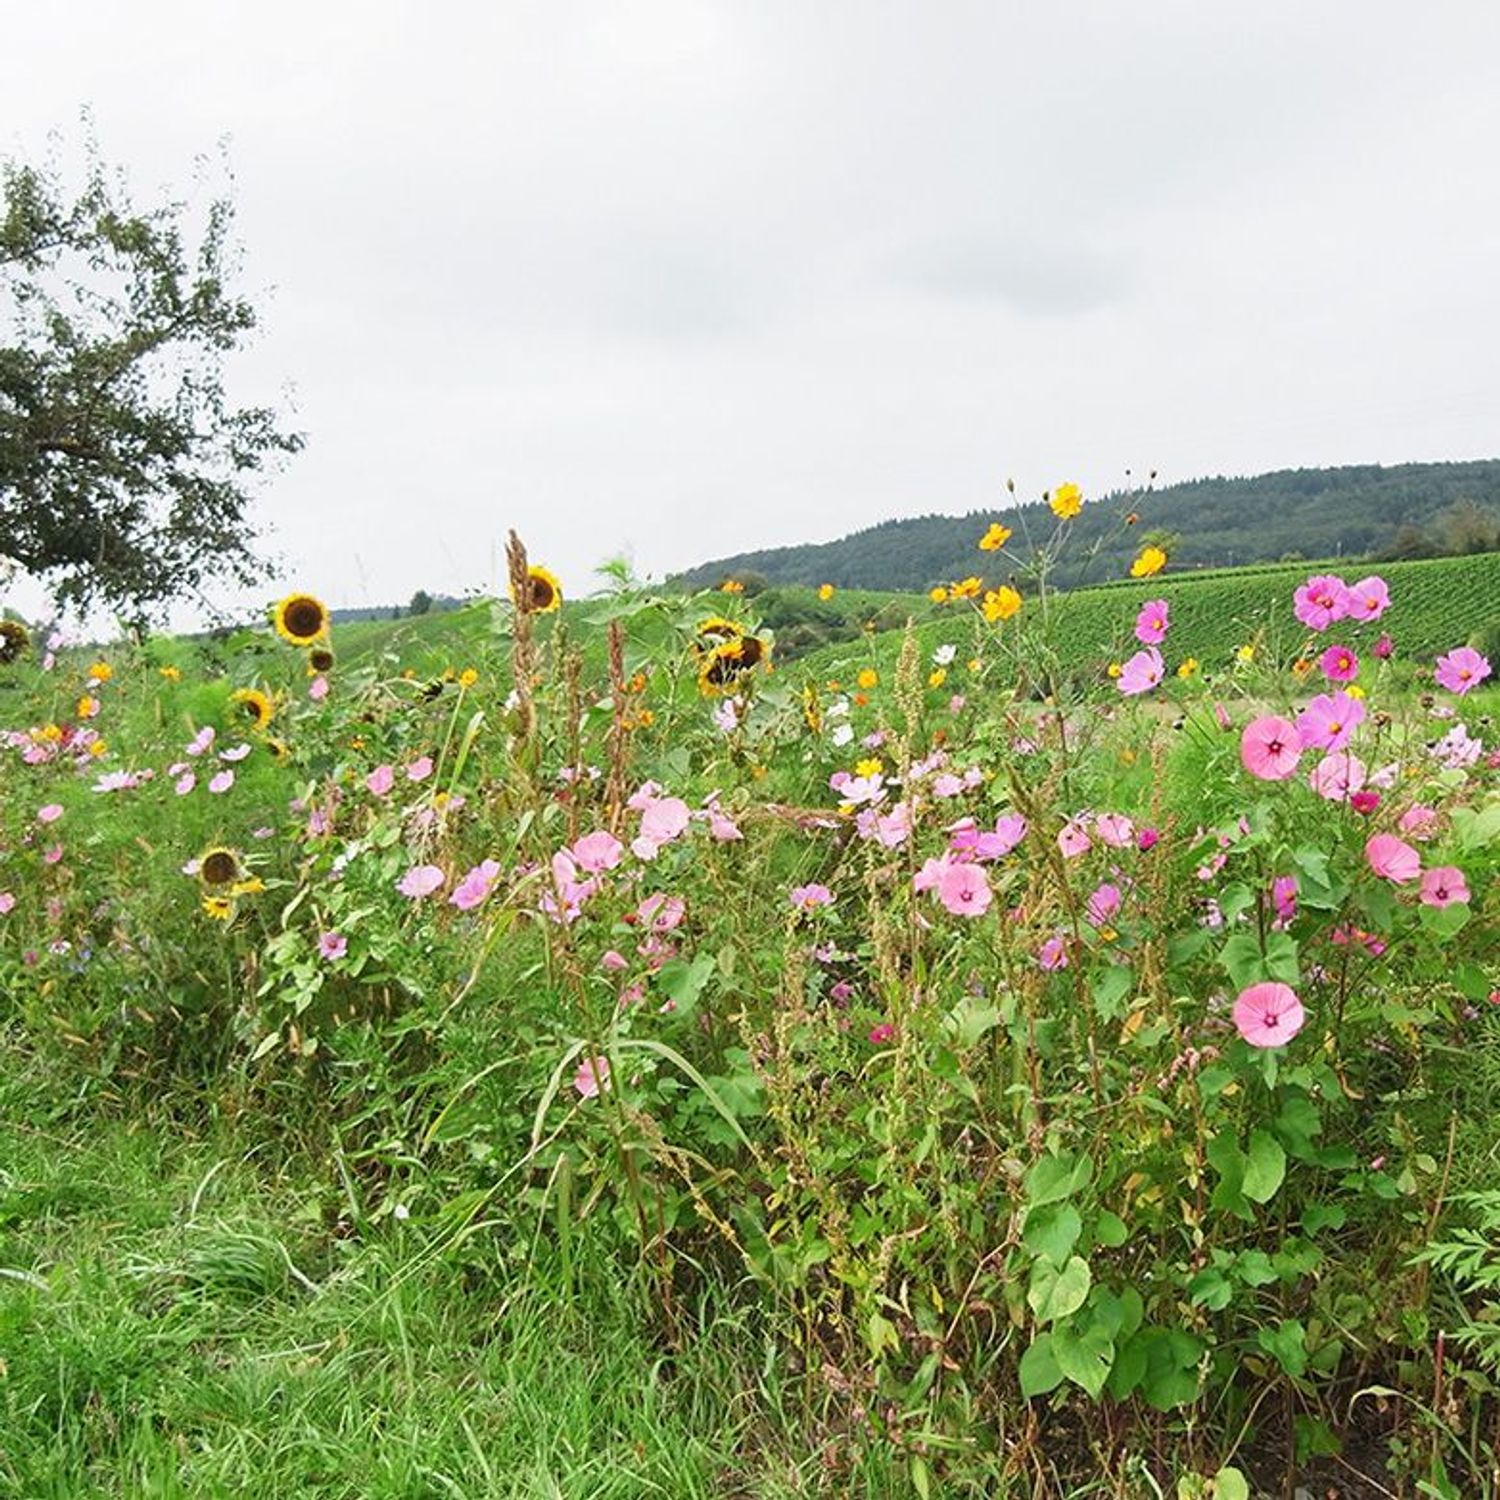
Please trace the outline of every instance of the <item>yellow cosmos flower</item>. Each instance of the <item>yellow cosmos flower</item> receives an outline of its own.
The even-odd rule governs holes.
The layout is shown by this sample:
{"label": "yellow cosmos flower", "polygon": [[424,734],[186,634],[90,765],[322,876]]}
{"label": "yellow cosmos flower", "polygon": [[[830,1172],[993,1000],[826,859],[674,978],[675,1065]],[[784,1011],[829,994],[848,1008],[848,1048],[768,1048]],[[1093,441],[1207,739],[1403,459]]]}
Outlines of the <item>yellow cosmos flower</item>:
{"label": "yellow cosmos flower", "polygon": [[263,730],[270,722],[274,715],[274,706],[268,695],[257,689],[238,689],[230,695],[230,702],[236,705],[253,730]]}
{"label": "yellow cosmos flower", "polygon": [[1133,578],[1147,578],[1158,574],[1166,565],[1168,561],[1167,554],[1159,547],[1152,545],[1145,546],[1131,565],[1130,573]]}
{"label": "yellow cosmos flower", "polygon": [[945,586],[936,586],[929,591],[929,597],[932,602],[936,604],[942,604],[947,602],[950,594]]}
{"label": "yellow cosmos flower", "polygon": [[472,687],[477,683],[479,675],[476,669],[471,667],[463,670],[459,675],[458,679],[460,686],[466,689]]}
{"label": "yellow cosmos flower", "polygon": [[982,582],[978,577],[970,576],[951,586],[950,593],[952,598],[977,598],[982,591]]}
{"label": "yellow cosmos flower", "polygon": [[1022,606],[1022,597],[1017,590],[1007,585],[986,594],[982,606],[982,611],[986,622],[993,623],[1009,619],[1019,612]]}
{"label": "yellow cosmos flower", "polygon": [[1256,647],[1252,644],[1247,643],[1238,647],[1236,651],[1236,661],[1247,664],[1254,661],[1256,653]]}
{"label": "yellow cosmos flower", "polygon": [[740,594],[744,592],[744,585],[742,581],[735,579],[726,579],[720,586],[720,591],[726,594]]}
{"label": "yellow cosmos flower", "polygon": [[1199,663],[1194,657],[1188,657],[1177,667],[1176,675],[1183,680],[1192,676],[1199,668]]}
{"label": "yellow cosmos flower", "polygon": [[835,586],[830,583],[823,583],[817,591],[819,599],[826,602],[832,598],[836,592]]}
{"label": "yellow cosmos flower", "polygon": [[1003,548],[1013,533],[1011,529],[998,522],[993,522],[978,543],[979,550],[996,551]]}
{"label": "yellow cosmos flower", "polygon": [[879,684],[879,673],[871,668],[863,668],[858,674],[856,679],[858,687],[865,690],[871,690]]}
{"label": "yellow cosmos flower", "polygon": [[1356,683],[1349,683],[1344,686],[1344,691],[1349,698],[1356,699],[1362,699],[1366,697],[1365,689]]}
{"label": "yellow cosmos flower", "polygon": [[1080,487],[1072,483],[1065,483],[1054,490],[1049,499],[1050,510],[1060,519],[1073,519],[1081,512],[1083,499]]}
{"label": "yellow cosmos flower", "polygon": [[290,644],[303,647],[311,645],[327,634],[330,626],[330,615],[323,602],[310,594],[298,592],[288,595],[276,604],[273,614],[273,624],[277,634]]}
{"label": "yellow cosmos flower", "polygon": [[60,741],[62,734],[61,728],[55,723],[48,723],[40,728],[37,732],[37,737],[44,741],[53,742]]}
{"label": "yellow cosmos flower", "polygon": [[933,670],[929,676],[929,686],[932,688],[940,688],[946,682],[947,676],[947,669],[940,667]]}
{"label": "yellow cosmos flower", "polygon": [[159,675],[168,681],[175,682],[180,681],[182,675],[180,669],[174,665],[169,665],[159,668]]}
{"label": "yellow cosmos flower", "polygon": [[94,663],[89,670],[88,675],[94,682],[103,683],[110,681],[113,675],[112,667],[107,663],[101,660]]}
{"label": "yellow cosmos flower", "polygon": [[867,758],[858,762],[855,767],[855,775],[862,778],[872,777],[883,772],[883,762],[878,758]]}
{"label": "yellow cosmos flower", "polygon": [[76,717],[81,718],[93,717],[100,709],[99,700],[85,693],[78,700],[76,706]]}
{"label": "yellow cosmos flower", "polygon": [[513,601],[517,607],[527,613],[550,613],[559,609],[562,602],[562,592],[559,579],[549,570],[536,564],[528,567],[523,599],[519,597],[516,590],[512,589]]}
{"label": "yellow cosmos flower", "polygon": [[970,659],[967,664],[967,667],[970,672],[978,672],[981,668],[982,663],[980,658],[976,657]]}
{"label": "yellow cosmos flower", "polygon": [[101,757],[106,754],[108,748],[106,742],[102,739],[94,739],[89,744],[88,748],[90,756],[97,757]]}
{"label": "yellow cosmos flower", "polygon": [[1107,675],[1112,679],[1117,679],[1122,675],[1123,669],[1122,664],[1117,661],[1112,661],[1108,664],[1107,671]]}

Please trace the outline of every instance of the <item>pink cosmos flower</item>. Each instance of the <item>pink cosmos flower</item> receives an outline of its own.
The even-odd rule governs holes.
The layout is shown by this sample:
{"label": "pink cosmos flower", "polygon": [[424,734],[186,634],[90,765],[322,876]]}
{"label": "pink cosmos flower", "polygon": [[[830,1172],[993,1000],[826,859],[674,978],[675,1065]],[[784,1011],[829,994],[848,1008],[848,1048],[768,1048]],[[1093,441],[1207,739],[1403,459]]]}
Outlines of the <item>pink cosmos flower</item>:
{"label": "pink cosmos flower", "polygon": [[624,846],[620,840],[607,830],[602,829],[593,831],[577,840],[570,851],[579,869],[592,873],[598,873],[614,868],[620,863],[624,853]]}
{"label": "pink cosmos flower", "polygon": [[618,972],[628,968],[628,960],[616,950],[612,949],[602,954],[600,960],[600,967],[608,972]]}
{"label": "pink cosmos flower", "polygon": [[1102,843],[1115,848],[1126,848],[1131,846],[1135,837],[1134,825],[1128,817],[1119,813],[1105,813],[1096,818],[1094,824],[1094,831]]}
{"label": "pink cosmos flower", "polygon": [[189,794],[196,786],[196,777],[193,772],[189,771],[181,775],[174,784],[174,793],[180,797]]}
{"label": "pink cosmos flower", "polygon": [[1363,816],[1368,816],[1374,813],[1381,804],[1381,798],[1378,792],[1366,790],[1353,793],[1349,798],[1350,807],[1357,813]]}
{"label": "pink cosmos flower", "polygon": [[1135,622],[1134,633],[1137,639],[1145,645],[1156,645],[1165,639],[1170,627],[1168,600],[1152,600],[1142,605]]}
{"label": "pink cosmos flower", "polygon": [[1251,1046],[1263,1048],[1278,1047],[1287,1043],[1302,1029],[1306,1019],[1304,1007],[1295,992],[1285,983],[1266,981],[1248,987],[1240,993],[1233,1007],[1233,1019],[1240,1034]]}
{"label": "pink cosmos flower", "polygon": [[43,855],[44,864],[55,865],[62,859],[64,852],[63,844],[59,843],[48,848]]}
{"label": "pink cosmos flower", "polygon": [[1357,655],[1350,647],[1339,645],[1331,645],[1323,652],[1319,660],[1321,669],[1326,679],[1333,682],[1345,682],[1354,680],[1358,676],[1359,664]]}
{"label": "pink cosmos flower", "polygon": [[1456,867],[1447,866],[1428,869],[1421,875],[1420,900],[1427,905],[1440,908],[1457,903],[1467,903],[1471,900],[1464,873]]}
{"label": "pink cosmos flower", "polygon": [[1461,646],[1437,659],[1434,675],[1439,685],[1459,695],[1466,694],[1490,676],[1493,669],[1488,659],[1471,647]]}
{"label": "pink cosmos flower", "polygon": [[889,1022],[884,1022],[878,1024],[871,1029],[868,1035],[869,1042],[875,1046],[885,1046],[895,1039],[895,1026]]}
{"label": "pink cosmos flower", "polygon": [[422,864],[411,867],[403,876],[397,885],[398,891],[412,901],[421,899],[434,893],[442,887],[446,879],[444,872],[440,867],[432,864]]}
{"label": "pink cosmos flower", "polygon": [[1320,748],[1332,751],[1342,750],[1348,743],[1356,728],[1366,717],[1367,711],[1363,702],[1350,696],[1341,689],[1331,695],[1321,694],[1312,699],[1295,721],[1304,748]]}
{"label": "pink cosmos flower", "polygon": [[63,816],[64,808],[59,804],[53,803],[42,806],[37,812],[36,817],[37,822],[44,825],[53,823]]}
{"label": "pink cosmos flower", "polygon": [[420,783],[426,779],[433,773],[434,763],[430,756],[424,755],[409,763],[405,769],[406,776],[411,782]]}
{"label": "pink cosmos flower", "polygon": [[1043,943],[1037,955],[1037,960],[1041,968],[1049,972],[1068,967],[1068,959],[1064,940],[1061,935],[1054,935]]}
{"label": "pink cosmos flower", "polygon": [[1142,852],[1146,852],[1153,848],[1159,841],[1160,837],[1159,831],[1151,827],[1147,827],[1140,830],[1137,836],[1136,843],[1138,849]]}
{"label": "pink cosmos flower", "polygon": [[954,863],[945,868],[938,882],[937,895],[944,908],[952,914],[973,918],[981,916],[989,909],[992,901],[992,893],[987,874],[981,865],[970,863]]}
{"label": "pink cosmos flower", "polygon": [[365,779],[366,787],[371,794],[382,797],[388,794],[393,788],[395,779],[393,766],[387,764],[382,764],[371,771]]}
{"label": "pink cosmos flower", "polygon": [[904,802],[898,802],[886,813],[875,812],[873,823],[873,836],[884,848],[897,848],[910,837],[912,827],[910,806]]}
{"label": "pink cosmos flower", "polygon": [[1153,646],[1134,654],[1124,665],[1116,682],[1117,689],[1125,696],[1136,696],[1154,689],[1162,680],[1165,669],[1164,662],[1159,650]]}
{"label": "pink cosmos flower", "polygon": [[1440,816],[1437,810],[1429,806],[1416,804],[1406,810],[1397,822],[1399,831],[1416,840],[1424,841],[1430,838],[1436,833]]}
{"label": "pink cosmos flower", "polygon": [[1394,650],[1394,641],[1388,633],[1382,633],[1372,648],[1373,653],[1378,659],[1385,660],[1390,658]]}
{"label": "pink cosmos flower", "polygon": [[932,796],[943,799],[949,799],[962,795],[966,787],[962,777],[951,772],[943,772],[934,778],[931,788]]}
{"label": "pink cosmos flower", "polygon": [[1358,620],[1371,621],[1380,618],[1390,603],[1388,587],[1384,580],[1377,576],[1371,576],[1360,580],[1346,589],[1345,606],[1348,617]]}
{"label": "pink cosmos flower", "polygon": [[344,957],[347,952],[348,945],[346,937],[334,931],[329,931],[321,934],[318,944],[319,953],[323,959],[332,961]]}
{"label": "pink cosmos flower", "polygon": [[317,702],[327,698],[330,688],[327,677],[320,674],[313,679],[308,688],[307,694],[310,700]]}
{"label": "pink cosmos flower", "polygon": [[1348,616],[1349,591],[1343,580],[1335,575],[1317,575],[1309,578],[1294,594],[1294,612],[1298,620],[1309,628],[1318,631],[1325,630],[1333,623]]}
{"label": "pink cosmos flower", "polygon": [[691,814],[687,804],[682,799],[673,797],[653,801],[642,813],[640,831],[640,837],[658,848],[675,840],[688,828]]}
{"label": "pink cosmos flower", "polygon": [[1122,895],[1118,887],[1111,883],[1103,883],[1089,896],[1087,904],[1087,920],[1096,927],[1103,926],[1114,918],[1119,912],[1122,902]]}
{"label": "pink cosmos flower", "polygon": [[790,893],[790,900],[795,907],[805,911],[810,911],[818,907],[832,905],[834,898],[829,888],[821,884],[813,883],[794,888]]}
{"label": "pink cosmos flower", "polygon": [[223,762],[234,763],[241,762],[251,754],[252,747],[247,743],[241,743],[220,752],[219,757]]}
{"label": "pink cosmos flower", "polygon": [[0,891],[0,915],[5,915],[14,909],[17,903],[17,899],[11,891]]}
{"label": "pink cosmos flower", "polygon": [[1347,752],[1336,752],[1325,756],[1311,772],[1308,779],[1313,790],[1326,800],[1347,801],[1364,786],[1367,774],[1365,765],[1359,758]]}
{"label": "pink cosmos flower", "polygon": [[1396,884],[1405,884],[1417,878],[1421,871],[1419,852],[1392,834],[1376,834],[1366,841],[1365,850],[1367,862],[1375,874]]}
{"label": "pink cosmos flower", "polygon": [[218,795],[228,791],[233,786],[235,779],[235,773],[228,768],[217,773],[208,783],[208,791],[212,794]]}
{"label": "pink cosmos flower", "polygon": [[597,1097],[601,1091],[608,1088],[610,1083],[610,1065],[608,1057],[601,1057],[597,1059],[583,1059],[574,1074],[573,1085],[577,1093],[584,1099],[591,1099]]}
{"label": "pink cosmos flower", "polygon": [[501,868],[498,862],[492,859],[487,859],[469,870],[455,888],[449,899],[451,904],[463,911],[469,911],[480,905],[488,896]]}
{"label": "pink cosmos flower", "polygon": [[1240,752],[1242,764],[1251,775],[1263,780],[1284,780],[1294,774],[1301,756],[1302,742],[1298,728],[1286,719],[1276,716],[1265,716],[1254,720],[1242,732]]}
{"label": "pink cosmos flower", "polygon": [[195,757],[204,754],[212,745],[216,737],[216,732],[213,726],[203,726],[185,748],[185,753]]}
{"label": "pink cosmos flower", "polygon": [[925,893],[937,890],[944,873],[952,862],[948,853],[940,857],[927,859],[919,870],[914,874],[912,883],[914,892]]}
{"label": "pink cosmos flower", "polygon": [[1086,829],[1078,818],[1069,820],[1059,832],[1057,836],[1058,847],[1065,858],[1075,858],[1087,853],[1093,845]]}

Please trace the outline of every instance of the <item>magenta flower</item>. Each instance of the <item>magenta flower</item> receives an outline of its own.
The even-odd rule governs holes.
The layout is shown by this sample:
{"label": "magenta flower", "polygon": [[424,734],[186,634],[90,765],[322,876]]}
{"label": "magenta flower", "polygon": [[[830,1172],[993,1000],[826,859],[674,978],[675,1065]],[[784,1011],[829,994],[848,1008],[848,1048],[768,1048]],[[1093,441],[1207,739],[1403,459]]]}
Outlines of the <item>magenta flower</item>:
{"label": "magenta flower", "polygon": [[1251,986],[1240,993],[1233,1007],[1233,1018],[1240,1035],[1252,1046],[1263,1048],[1277,1047],[1287,1043],[1302,1029],[1306,1019],[1304,1007],[1294,991],[1285,983],[1266,981]]}
{"label": "magenta flower", "polygon": [[579,1065],[574,1076],[573,1085],[577,1093],[584,1099],[596,1098],[601,1091],[608,1088],[610,1083],[610,1064],[608,1058],[601,1057],[597,1059],[584,1059]]}
{"label": "magenta flower", "polygon": [[1137,848],[1142,852],[1146,852],[1153,848],[1159,841],[1160,837],[1159,831],[1152,827],[1147,827],[1140,830],[1136,840]]}
{"label": "magenta flower", "polygon": [[1359,664],[1357,654],[1348,646],[1334,645],[1327,648],[1320,657],[1320,667],[1326,679],[1333,682],[1344,682],[1351,681],[1358,676]]}
{"label": "magenta flower", "polygon": [[1372,648],[1373,653],[1378,659],[1385,660],[1390,658],[1394,650],[1394,641],[1388,633],[1382,633]]}
{"label": "magenta flower", "polygon": [[323,932],[319,939],[318,946],[320,955],[323,959],[331,961],[344,957],[347,952],[348,943],[346,937],[334,931]]}
{"label": "magenta flower", "polygon": [[1459,695],[1466,694],[1490,676],[1493,669],[1488,659],[1471,647],[1461,646],[1437,659],[1434,675],[1439,685]]}
{"label": "magenta flower", "polygon": [[981,865],[970,863],[953,863],[944,870],[938,882],[937,895],[944,908],[952,914],[973,918],[981,916],[989,909],[992,901],[992,893],[987,874]]}
{"label": "magenta flower", "polygon": [[1304,748],[1319,748],[1331,751],[1342,750],[1348,743],[1355,729],[1366,717],[1367,711],[1363,702],[1350,696],[1341,689],[1331,695],[1321,694],[1312,699],[1296,720],[1296,726]]}
{"label": "magenta flower", "polygon": [[45,825],[53,823],[63,816],[64,809],[60,804],[52,803],[39,808],[36,815],[37,822]]}
{"label": "magenta flower", "polygon": [[1463,872],[1455,866],[1430,868],[1421,875],[1420,900],[1427,905],[1440,908],[1457,903],[1466,903],[1470,901],[1470,894]]}
{"label": "magenta flower", "polygon": [[895,1039],[895,1026],[889,1022],[884,1022],[878,1024],[871,1029],[868,1035],[869,1042],[875,1046],[885,1046]]}
{"label": "magenta flower", "polygon": [[442,869],[434,864],[422,864],[411,867],[403,876],[397,885],[398,891],[412,901],[421,899],[432,894],[441,888],[447,879]]}
{"label": "magenta flower", "polygon": [[1041,968],[1049,972],[1068,967],[1068,959],[1064,940],[1061,935],[1054,935],[1043,943],[1037,955],[1037,960]]}
{"label": "magenta flower", "polygon": [[388,764],[382,764],[371,771],[364,780],[370,794],[383,797],[391,791],[394,785],[394,768]]}
{"label": "magenta flower", "polygon": [[1363,816],[1368,816],[1374,813],[1381,804],[1381,796],[1377,791],[1363,790],[1351,794],[1348,800],[1352,810]]}
{"label": "magenta flower", "polygon": [[1137,617],[1134,629],[1135,636],[1143,645],[1156,645],[1165,639],[1170,627],[1168,602],[1164,600],[1151,600],[1142,606]]}
{"label": "magenta flower", "polygon": [[1310,629],[1321,631],[1348,615],[1349,591],[1343,580],[1335,575],[1315,575],[1294,592],[1294,612],[1298,620]]}
{"label": "magenta flower", "polygon": [[576,841],[570,850],[578,868],[591,873],[599,873],[617,866],[623,857],[625,845],[608,830],[600,829],[585,835]]}
{"label": "magenta flower", "polygon": [[813,883],[794,888],[790,893],[790,900],[794,906],[804,911],[810,911],[819,907],[833,904],[834,898],[829,888],[821,884]]}
{"label": "magenta flower", "polygon": [[1376,834],[1366,841],[1365,851],[1367,862],[1375,874],[1396,884],[1405,884],[1417,878],[1421,871],[1419,852],[1392,834]]}
{"label": "magenta flower", "polygon": [[1165,671],[1164,662],[1159,650],[1153,646],[1134,654],[1124,665],[1116,682],[1117,689],[1125,696],[1136,696],[1150,691],[1160,683]]}
{"label": "magenta flower", "polygon": [[218,795],[228,791],[233,786],[235,779],[235,773],[228,768],[219,772],[211,778],[207,785],[208,791],[212,794]]}
{"label": "magenta flower", "polygon": [[481,904],[488,896],[495,881],[499,877],[501,867],[496,861],[489,859],[470,869],[455,888],[449,899],[451,903],[463,911],[469,911]]}
{"label": "magenta flower", "polygon": [[1302,740],[1297,726],[1279,716],[1265,716],[1252,721],[1242,732],[1240,752],[1242,764],[1251,775],[1263,780],[1285,780],[1296,772],[1302,749]]}
{"label": "magenta flower", "polygon": [[1383,579],[1376,575],[1360,580],[1346,590],[1345,606],[1347,616],[1357,620],[1371,621],[1379,619],[1390,603],[1388,587]]}
{"label": "magenta flower", "polygon": [[1288,925],[1295,919],[1297,912],[1297,896],[1299,889],[1299,883],[1296,876],[1278,876],[1273,880],[1271,894],[1272,903],[1275,909],[1278,921],[1283,925]]}
{"label": "magenta flower", "polygon": [[1367,775],[1366,767],[1359,758],[1347,752],[1335,752],[1324,757],[1308,776],[1309,783],[1315,792],[1327,800],[1347,801],[1364,786]]}

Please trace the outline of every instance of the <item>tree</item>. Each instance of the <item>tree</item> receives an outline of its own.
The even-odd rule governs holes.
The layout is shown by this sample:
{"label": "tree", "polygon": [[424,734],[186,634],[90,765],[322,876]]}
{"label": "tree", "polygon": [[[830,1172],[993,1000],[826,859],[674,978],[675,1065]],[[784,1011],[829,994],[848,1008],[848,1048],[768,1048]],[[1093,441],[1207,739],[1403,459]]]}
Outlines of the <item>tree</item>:
{"label": "tree", "polygon": [[413,616],[425,615],[431,611],[433,604],[433,599],[430,593],[424,589],[418,589],[412,596],[407,608],[408,615]]}
{"label": "tree", "polygon": [[90,142],[84,186],[72,195],[56,165],[0,164],[0,552],[49,585],[63,605],[109,604],[141,619],[214,576],[248,584],[265,570],[254,550],[246,478],[302,446],[301,436],[280,431],[276,413],[264,407],[236,408],[226,397],[220,366],[257,325],[253,307],[230,289],[239,257],[230,236],[233,212],[227,197],[214,200],[198,224],[182,202],[138,211],[121,175],[107,171]]}

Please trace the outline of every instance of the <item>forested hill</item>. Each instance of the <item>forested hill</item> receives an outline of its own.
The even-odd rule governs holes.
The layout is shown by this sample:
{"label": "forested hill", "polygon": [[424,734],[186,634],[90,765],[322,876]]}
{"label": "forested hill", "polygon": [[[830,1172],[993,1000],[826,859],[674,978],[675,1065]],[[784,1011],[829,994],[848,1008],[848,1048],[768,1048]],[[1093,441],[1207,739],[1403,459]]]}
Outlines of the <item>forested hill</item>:
{"label": "forested hill", "polygon": [[[1482,461],[1286,470],[1249,478],[1205,478],[1152,491],[1122,492],[1090,502],[1073,525],[1077,534],[1055,579],[1064,587],[1081,581],[1082,559],[1102,537],[1104,545],[1086,574],[1091,582],[1121,574],[1148,533],[1166,531],[1178,539],[1171,549],[1174,568],[1232,565],[1294,557],[1416,557],[1489,550],[1500,546],[1500,459]],[[931,515],[884,522],[832,542],[773,548],[706,562],[679,577],[686,586],[714,586],[729,576],[758,577],[768,582],[914,591],[981,571],[993,579],[1005,572],[1004,562],[976,551],[976,540],[991,520],[1000,519],[1017,532],[1012,547],[1023,546],[1027,531],[1040,542],[1054,523],[1042,501],[1031,504],[958,516]],[[1134,511],[1138,523],[1122,529],[1121,516]]]}

